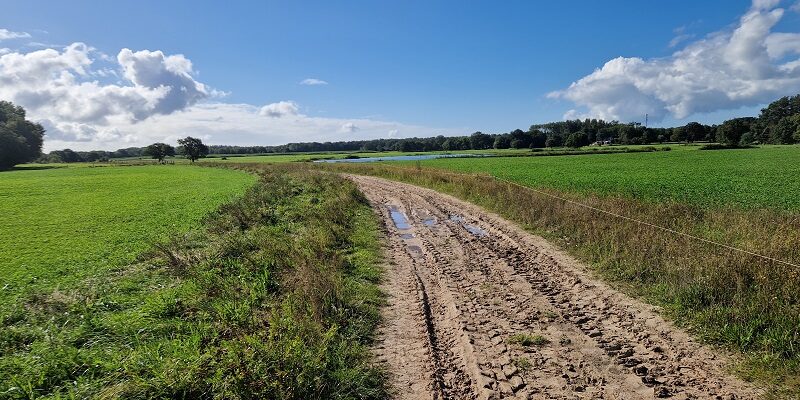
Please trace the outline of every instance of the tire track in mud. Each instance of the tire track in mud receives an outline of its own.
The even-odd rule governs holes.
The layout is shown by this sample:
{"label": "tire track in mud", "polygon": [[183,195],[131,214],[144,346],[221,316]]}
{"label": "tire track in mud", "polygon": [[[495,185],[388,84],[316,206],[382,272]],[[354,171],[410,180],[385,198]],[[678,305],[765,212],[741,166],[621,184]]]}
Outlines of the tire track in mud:
{"label": "tire track in mud", "polygon": [[[699,344],[658,316],[650,306],[625,296],[591,277],[584,267],[542,239],[529,234],[510,223],[475,206],[428,189],[372,177],[347,176],[357,183],[382,219],[387,234],[390,263],[383,286],[389,297],[375,352],[389,371],[396,398],[423,399],[575,398],[614,399],[678,398],[747,399],[760,397],[761,391],[724,372],[729,359]],[[527,338],[531,343],[519,344],[515,339]]]}

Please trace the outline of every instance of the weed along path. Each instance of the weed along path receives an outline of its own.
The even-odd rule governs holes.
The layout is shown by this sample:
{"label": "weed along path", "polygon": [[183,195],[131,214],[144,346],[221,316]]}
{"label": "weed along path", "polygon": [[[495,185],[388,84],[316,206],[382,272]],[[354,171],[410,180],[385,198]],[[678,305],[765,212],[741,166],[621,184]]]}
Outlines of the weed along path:
{"label": "weed along path", "polygon": [[396,397],[413,399],[576,398],[640,399],[653,397],[736,399],[759,398],[762,392],[725,372],[730,360],[697,343],[657,315],[651,307],[626,296],[591,277],[586,268],[541,239],[480,208],[435,191],[373,177],[349,176],[362,190],[382,219],[388,235],[388,249],[391,261],[383,288],[390,295],[375,351],[389,371]]}

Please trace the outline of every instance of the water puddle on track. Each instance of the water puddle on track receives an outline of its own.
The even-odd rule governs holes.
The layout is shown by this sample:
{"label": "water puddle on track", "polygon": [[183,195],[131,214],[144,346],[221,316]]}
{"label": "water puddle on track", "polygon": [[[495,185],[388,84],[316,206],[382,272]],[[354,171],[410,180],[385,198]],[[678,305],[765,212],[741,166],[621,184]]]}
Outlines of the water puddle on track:
{"label": "water puddle on track", "polygon": [[397,229],[402,230],[406,230],[410,229],[410,224],[409,226],[408,220],[404,213],[399,210],[397,206],[390,205],[389,208],[392,219]]}
{"label": "water puddle on track", "polygon": [[420,246],[413,245],[409,245],[407,248],[408,251],[413,258],[422,258],[423,254],[422,250]]}
{"label": "water puddle on track", "polygon": [[477,226],[471,224],[467,224],[463,216],[457,215],[450,215],[449,220],[461,224],[463,228],[464,228],[472,234],[478,237],[483,237],[488,235],[487,231]]}
{"label": "water puddle on track", "polygon": [[404,233],[406,234],[401,234],[399,235],[401,239],[410,240],[408,239],[413,239],[415,236],[413,234],[409,233]]}

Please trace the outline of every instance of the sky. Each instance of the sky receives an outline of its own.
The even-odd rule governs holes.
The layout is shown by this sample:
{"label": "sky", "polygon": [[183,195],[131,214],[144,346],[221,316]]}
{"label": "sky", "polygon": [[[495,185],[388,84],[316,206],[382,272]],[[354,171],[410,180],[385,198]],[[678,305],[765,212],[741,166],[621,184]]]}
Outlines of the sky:
{"label": "sky", "polygon": [[756,115],[770,101],[800,92],[800,0],[618,1],[394,1],[82,1],[61,2],[28,0],[5,3],[0,18],[0,98],[26,107],[29,117],[46,127],[45,150],[71,148],[75,150],[114,149],[196,136],[211,144],[272,145],[290,142],[469,134],[475,131],[499,133],[559,119],[592,117],[642,123],[646,113],[651,126],[671,126],[693,121],[715,124],[732,117]]}

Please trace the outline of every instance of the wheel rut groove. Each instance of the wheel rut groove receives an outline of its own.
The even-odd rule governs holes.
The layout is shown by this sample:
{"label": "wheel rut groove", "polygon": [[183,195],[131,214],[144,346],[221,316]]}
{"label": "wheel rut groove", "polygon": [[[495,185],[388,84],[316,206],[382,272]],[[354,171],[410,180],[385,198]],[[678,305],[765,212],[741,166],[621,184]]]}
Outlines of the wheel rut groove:
{"label": "wheel rut groove", "polygon": [[761,397],[762,391],[726,373],[731,358],[697,343],[658,315],[652,307],[626,296],[593,277],[585,267],[539,237],[530,234],[495,215],[470,204],[431,190],[379,178],[348,175],[362,190],[381,219],[387,238],[388,264],[383,288],[389,296],[374,352],[388,370],[395,398],[414,399],[495,399],[506,398],[555,399],[628,399],[673,398],[748,399]]}

